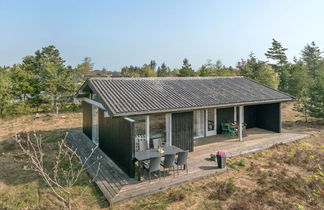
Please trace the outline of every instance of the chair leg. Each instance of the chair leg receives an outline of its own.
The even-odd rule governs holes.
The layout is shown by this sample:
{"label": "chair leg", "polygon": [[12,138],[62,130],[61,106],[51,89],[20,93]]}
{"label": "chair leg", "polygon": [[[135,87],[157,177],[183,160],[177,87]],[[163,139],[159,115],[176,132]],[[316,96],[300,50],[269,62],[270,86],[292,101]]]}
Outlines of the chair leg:
{"label": "chair leg", "polygon": [[160,176],[161,172],[159,169],[159,179],[160,181]]}
{"label": "chair leg", "polygon": [[177,175],[179,175],[179,166],[177,164]]}
{"label": "chair leg", "polygon": [[188,175],[188,165],[186,163],[185,168],[186,168],[186,172]]}
{"label": "chair leg", "polygon": [[149,184],[151,181],[151,172],[147,172],[149,173]]}

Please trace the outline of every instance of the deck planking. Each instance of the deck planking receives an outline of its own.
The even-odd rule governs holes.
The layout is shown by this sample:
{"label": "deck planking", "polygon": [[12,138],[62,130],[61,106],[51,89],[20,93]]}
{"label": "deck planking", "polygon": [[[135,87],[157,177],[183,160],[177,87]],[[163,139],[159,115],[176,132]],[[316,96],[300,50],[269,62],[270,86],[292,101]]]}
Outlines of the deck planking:
{"label": "deck planking", "polygon": [[[87,170],[91,178],[95,177],[94,181],[102,192],[111,205],[141,196],[158,192],[176,186],[227,171],[227,169],[220,169],[216,167],[216,162],[209,160],[210,154],[220,151],[224,151],[229,156],[235,156],[268,148],[276,144],[293,141],[307,137],[309,135],[303,134],[290,133],[286,131],[282,133],[276,133],[256,128],[254,129],[248,129],[249,136],[245,138],[242,143],[237,139],[229,139],[225,136],[219,135],[212,137],[208,137],[208,144],[202,144],[199,146],[195,146],[194,152],[189,153],[188,160],[188,175],[185,170],[180,170],[178,175],[174,176],[171,172],[166,178],[157,179],[156,177],[149,184],[146,173],[143,181],[139,182],[136,178],[130,178],[103,152],[98,147],[94,152],[87,165],[88,167],[93,162],[100,158],[95,165]],[[81,130],[75,129],[70,131],[67,139],[70,145],[75,148],[77,153],[83,159],[91,153],[91,149],[96,146]],[[100,170],[97,174],[97,164],[100,162]]]}

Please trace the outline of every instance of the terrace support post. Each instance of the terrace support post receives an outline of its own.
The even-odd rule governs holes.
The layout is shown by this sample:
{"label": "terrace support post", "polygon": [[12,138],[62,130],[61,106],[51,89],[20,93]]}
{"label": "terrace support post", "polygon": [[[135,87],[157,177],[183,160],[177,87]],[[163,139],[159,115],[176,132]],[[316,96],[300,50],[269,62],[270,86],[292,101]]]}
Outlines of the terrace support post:
{"label": "terrace support post", "polygon": [[243,121],[244,115],[243,110],[244,106],[239,106],[239,141],[243,141]]}

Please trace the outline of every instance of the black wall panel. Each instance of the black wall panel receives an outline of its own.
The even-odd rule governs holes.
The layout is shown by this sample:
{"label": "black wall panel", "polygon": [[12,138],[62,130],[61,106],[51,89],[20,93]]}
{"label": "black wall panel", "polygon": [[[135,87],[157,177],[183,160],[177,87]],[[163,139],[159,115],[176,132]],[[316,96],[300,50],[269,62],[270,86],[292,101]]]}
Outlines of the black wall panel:
{"label": "black wall panel", "polygon": [[91,140],[92,138],[92,105],[88,103],[84,102],[82,102],[83,114],[83,133],[85,133]]}
{"label": "black wall panel", "polygon": [[276,132],[281,132],[281,116],[280,103],[274,103],[272,104],[266,104],[258,105],[257,108],[257,114],[256,112],[257,118],[257,127],[265,129]]}
{"label": "black wall panel", "polygon": [[[250,128],[257,127],[257,111],[256,113],[257,107],[259,105],[254,105],[250,106],[245,106],[244,109],[244,121],[247,125],[247,128]],[[239,121],[239,118],[237,118],[237,121]]]}
{"label": "black wall panel", "polygon": [[104,111],[99,110],[99,147],[126,173],[131,177],[135,177],[134,176],[133,147],[132,136],[132,123],[122,118],[104,118]]}
{"label": "black wall panel", "polygon": [[280,103],[273,103],[271,104],[262,104],[258,105],[246,106],[244,108],[244,120],[246,124],[247,122],[247,128],[251,128],[256,127],[276,132],[281,132],[281,114]]}
{"label": "black wall panel", "polygon": [[172,144],[182,149],[186,150],[193,151],[193,112],[185,112],[181,113],[173,113],[172,116]]}

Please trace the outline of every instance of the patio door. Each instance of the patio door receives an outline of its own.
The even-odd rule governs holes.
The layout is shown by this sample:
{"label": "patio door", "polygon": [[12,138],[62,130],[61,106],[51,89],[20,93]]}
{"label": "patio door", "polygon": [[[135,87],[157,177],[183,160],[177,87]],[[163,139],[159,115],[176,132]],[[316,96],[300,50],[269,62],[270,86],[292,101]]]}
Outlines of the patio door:
{"label": "patio door", "polygon": [[207,109],[206,112],[206,118],[205,116],[206,122],[206,136],[210,136],[218,134],[217,133],[217,116],[216,109]]}

